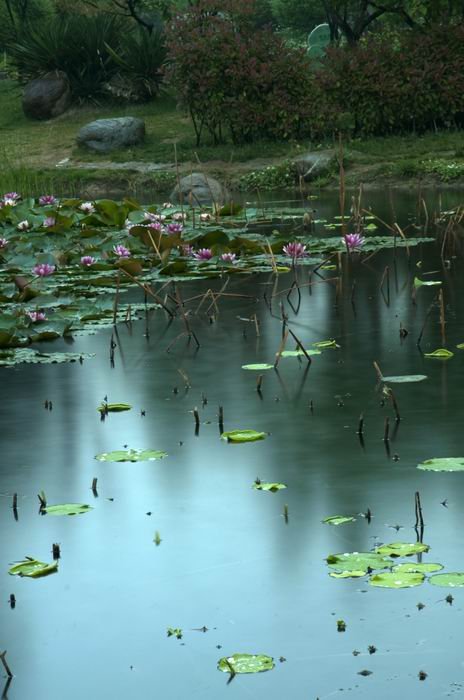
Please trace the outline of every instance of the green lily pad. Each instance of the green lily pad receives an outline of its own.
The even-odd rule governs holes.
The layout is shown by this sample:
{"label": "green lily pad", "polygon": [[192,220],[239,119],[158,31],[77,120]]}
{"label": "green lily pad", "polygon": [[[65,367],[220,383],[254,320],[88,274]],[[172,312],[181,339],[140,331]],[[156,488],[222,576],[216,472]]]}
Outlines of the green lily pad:
{"label": "green lily pad", "polygon": [[69,362],[73,363],[94,357],[94,353],[90,354],[86,353],[63,353],[59,352],[49,353],[43,353],[27,348],[16,348],[14,349],[4,350],[0,351],[0,366],[12,366],[23,363],[32,364],[55,364]]}
{"label": "green lily pad", "polygon": [[414,280],[414,288],[418,288],[422,286],[438,286],[442,284],[442,282],[440,281],[431,281],[433,280],[426,281],[420,280],[417,276]]}
{"label": "green lily pad", "polygon": [[441,359],[446,360],[450,359],[454,357],[454,353],[448,350],[443,348],[440,348],[430,353],[426,353],[425,352],[424,357],[431,359]]}
{"label": "green lily pad", "polygon": [[431,573],[442,570],[444,566],[438,563],[403,563],[397,565],[393,567],[392,571],[399,573]]}
{"label": "green lily pad", "polygon": [[[294,357],[298,357],[305,356],[305,353],[300,349],[296,350],[285,350],[281,353],[281,357],[285,358]],[[313,356],[322,354],[321,350],[308,349],[305,351],[307,356]]]}
{"label": "green lily pad", "polygon": [[349,553],[342,553],[329,555],[326,560],[329,567],[339,572],[352,571],[382,570],[391,567],[391,561],[380,555],[374,552],[353,552]]}
{"label": "green lily pad", "polygon": [[419,375],[410,375],[388,376],[383,376],[382,381],[386,383],[411,383],[424,381],[428,378],[427,375],[417,374]]}
{"label": "green lily pad", "polygon": [[224,657],[219,660],[217,668],[223,672],[231,674],[241,674],[265,672],[273,669],[275,665],[272,657],[264,655],[256,655],[236,653],[228,657]]}
{"label": "green lily pad", "polygon": [[338,572],[334,571],[329,573],[330,577],[338,579],[355,578],[359,578],[363,577],[367,575],[367,571],[361,570],[354,570],[352,571],[346,571]]}
{"label": "green lily pad", "polygon": [[336,526],[352,522],[356,520],[353,516],[346,516],[336,515],[325,518],[322,522],[325,524],[335,525]]}
{"label": "green lily pad", "polygon": [[83,514],[94,508],[90,506],[85,504],[60,504],[58,505],[53,505],[47,506],[41,510],[50,515],[70,515]]}
{"label": "green lily pad", "polygon": [[144,450],[129,449],[127,450],[118,450],[107,453],[101,453],[96,455],[95,457],[98,461],[113,462],[128,462],[151,461],[162,459],[166,457],[167,453],[163,451],[152,450],[148,449]]}
{"label": "green lily pad", "polygon": [[392,588],[396,589],[414,587],[422,584],[425,578],[424,574],[420,573],[392,573],[388,572],[374,575],[369,580],[369,584],[376,587]]}
{"label": "green lily pad", "polygon": [[267,434],[264,432],[260,432],[252,430],[235,430],[222,433],[221,438],[226,440],[229,442],[234,442],[238,443],[251,442],[261,440],[266,438]]}
{"label": "green lily pad", "polygon": [[242,369],[246,370],[255,371],[262,371],[269,370],[274,368],[274,365],[268,364],[262,363],[264,364],[252,364],[242,365]]}
{"label": "green lily pad", "polygon": [[252,487],[257,490],[276,492],[287,488],[286,484],[281,483],[263,482],[255,482]]}
{"label": "green lily pad", "polygon": [[464,573],[460,573],[452,572],[454,573],[438,574],[430,577],[428,582],[433,585],[443,587],[464,587]]}
{"label": "green lily pad", "polygon": [[416,543],[393,542],[389,544],[383,545],[375,549],[375,552],[380,555],[394,557],[404,557],[429,551],[430,547],[425,544],[416,542]]}
{"label": "green lily pad", "polygon": [[49,575],[49,574],[56,573],[58,569],[58,562],[56,561],[50,564],[42,562],[30,557],[26,557],[24,560],[16,563],[9,569],[8,573],[11,575],[17,575],[23,577],[37,578]]}
{"label": "green lily pad", "polygon": [[424,461],[418,465],[418,469],[427,471],[446,472],[464,471],[464,458],[456,457],[451,458],[435,458]]}
{"label": "green lily pad", "polygon": [[324,349],[327,348],[340,348],[340,345],[337,344],[335,340],[331,339],[332,340],[328,340],[320,341],[312,343],[313,347]]}
{"label": "green lily pad", "polygon": [[106,403],[102,403],[97,410],[102,413],[113,412],[119,412],[131,410],[132,406],[125,403],[112,403],[108,404]]}
{"label": "green lily pad", "polygon": [[456,345],[456,348],[462,350],[464,349],[464,343],[459,343],[461,344]]}

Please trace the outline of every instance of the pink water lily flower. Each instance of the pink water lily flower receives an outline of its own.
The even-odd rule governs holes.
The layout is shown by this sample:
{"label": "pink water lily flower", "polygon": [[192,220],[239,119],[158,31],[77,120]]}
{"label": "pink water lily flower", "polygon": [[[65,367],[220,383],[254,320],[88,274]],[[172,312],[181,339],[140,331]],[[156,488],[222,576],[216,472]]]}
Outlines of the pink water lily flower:
{"label": "pink water lily flower", "polygon": [[3,200],[5,204],[9,204],[14,207],[21,197],[17,192],[8,192],[3,195]]}
{"label": "pink water lily flower", "polygon": [[89,255],[85,255],[87,256],[82,256],[80,260],[81,265],[88,267],[92,266],[96,261],[96,259]]}
{"label": "pink water lily flower", "polygon": [[211,259],[213,256],[211,249],[207,248],[202,248],[195,252],[194,252],[193,256],[198,260],[202,260],[206,261]]}
{"label": "pink water lily flower", "polygon": [[365,238],[361,236],[361,235],[357,233],[347,234],[342,238],[342,241],[346,246],[349,252],[357,251],[361,249],[365,242]]}
{"label": "pink water lily flower", "polygon": [[43,222],[43,226],[46,227],[51,227],[55,226],[56,222],[56,219],[53,217],[46,217]]}
{"label": "pink water lily flower", "polygon": [[295,241],[290,243],[283,247],[283,252],[289,257],[290,257],[295,261],[300,258],[307,256],[308,254],[306,250],[306,246],[299,242]]}
{"label": "pink water lily flower", "polygon": [[55,266],[47,263],[42,263],[34,266],[33,271],[35,275],[40,277],[44,277],[52,275],[55,271]]}
{"label": "pink water lily flower", "polygon": [[42,195],[39,197],[38,204],[42,206],[51,205],[55,204],[57,200],[56,199],[53,195]]}
{"label": "pink water lily flower", "polygon": [[0,238],[0,250],[5,249],[8,244],[9,242],[10,241],[5,238]]}
{"label": "pink water lily flower", "polygon": [[30,319],[33,323],[45,321],[47,318],[45,313],[41,311],[27,311],[26,314]]}
{"label": "pink water lily flower", "polygon": [[183,226],[182,223],[181,223],[172,222],[167,225],[167,233],[172,235],[181,234],[183,230]]}
{"label": "pink water lily flower", "polygon": [[122,258],[126,258],[130,257],[131,254],[129,250],[124,245],[120,244],[113,246],[113,251],[118,257]]}
{"label": "pink water lily flower", "polygon": [[91,203],[93,202],[84,202],[80,204],[79,209],[85,213],[86,214],[91,214],[95,212],[95,206]]}
{"label": "pink water lily flower", "polygon": [[31,227],[31,225],[27,219],[26,220],[20,221],[17,225],[17,229],[20,231],[26,231],[30,229]]}
{"label": "pink water lily flower", "polygon": [[146,228],[148,228],[161,233],[164,233],[165,229],[165,227],[158,221],[151,221],[150,223],[146,224]]}
{"label": "pink water lily flower", "polygon": [[235,263],[236,261],[236,253],[226,252],[221,255],[221,260],[225,262],[231,263]]}

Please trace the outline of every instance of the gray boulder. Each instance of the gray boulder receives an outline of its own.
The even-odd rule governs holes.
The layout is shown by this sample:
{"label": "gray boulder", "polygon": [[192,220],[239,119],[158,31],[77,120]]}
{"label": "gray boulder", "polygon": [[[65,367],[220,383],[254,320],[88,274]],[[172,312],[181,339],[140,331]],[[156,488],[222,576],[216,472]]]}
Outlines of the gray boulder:
{"label": "gray boulder", "polygon": [[72,97],[69,82],[65,73],[61,71],[54,71],[48,73],[41,77],[31,81],[25,86],[23,94],[22,103],[24,114],[31,119],[42,120],[50,119],[59,116],[70,106]]}
{"label": "gray boulder", "polygon": [[195,206],[217,204],[223,204],[230,199],[230,195],[227,189],[217,180],[210,176],[206,176],[202,173],[193,173],[182,178],[170,195],[170,201],[175,202],[181,202],[185,204]]}
{"label": "gray boulder", "polygon": [[307,182],[314,180],[319,177],[326,175],[331,171],[336,163],[335,151],[331,150],[322,150],[320,151],[310,152],[299,157],[293,161],[297,169],[298,174]]}
{"label": "gray boulder", "polygon": [[111,151],[124,148],[138,144],[144,140],[145,134],[145,124],[142,119],[131,117],[100,119],[87,124],[80,129],[76,138],[78,145],[100,153],[107,153]]}

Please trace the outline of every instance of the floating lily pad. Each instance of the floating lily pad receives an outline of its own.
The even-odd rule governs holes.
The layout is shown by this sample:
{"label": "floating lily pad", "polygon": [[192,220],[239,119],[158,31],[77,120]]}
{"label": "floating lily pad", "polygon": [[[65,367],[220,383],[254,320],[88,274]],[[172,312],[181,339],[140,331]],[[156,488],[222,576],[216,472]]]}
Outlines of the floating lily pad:
{"label": "floating lily pad", "polygon": [[113,412],[121,412],[130,410],[132,407],[131,405],[124,403],[102,403],[97,410],[102,413]]}
{"label": "floating lily pad", "polygon": [[416,542],[416,543],[393,542],[389,544],[383,545],[375,549],[375,552],[380,555],[394,557],[404,557],[429,551],[430,547],[425,544]]}
{"label": "floating lily pad", "polygon": [[342,553],[329,555],[326,560],[329,567],[339,572],[352,571],[382,570],[391,567],[391,560],[388,559],[374,552],[353,552],[349,553]]}
{"label": "floating lily pad", "polygon": [[226,440],[229,442],[234,442],[238,443],[258,441],[266,438],[267,434],[264,432],[260,432],[252,430],[235,430],[222,433],[221,438]]}
{"label": "floating lily pad", "polygon": [[336,526],[352,522],[356,520],[353,516],[346,516],[336,515],[325,518],[322,522],[326,524],[334,525]]}
{"label": "floating lily pad", "polygon": [[231,674],[238,674],[257,673],[272,670],[275,665],[272,657],[264,655],[241,654],[237,653],[230,656],[221,658],[218,662],[218,670]]}
{"label": "floating lily pad", "polygon": [[452,572],[454,573],[438,574],[430,577],[428,582],[433,585],[443,587],[464,587],[464,573],[458,572],[460,573]]}
{"label": "floating lily pad", "polygon": [[414,288],[418,288],[422,286],[438,286],[442,284],[442,282],[440,281],[431,281],[433,280],[426,281],[420,280],[417,276],[414,280]]}
{"label": "floating lily pad", "polygon": [[424,381],[428,378],[427,375],[417,374],[419,375],[409,375],[387,376],[383,376],[382,381],[386,383],[411,383]]}
{"label": "floating lily pad", "polygon": [[49,575],[49,574],[56,573],[58,569],[58,562],[56,561],[50,564],[42,562],[30,557],[26,557],[24,560],[16,563],[9,569],[8,573],[11,575],[17,575],[23,577],[37,578]]}
{"label": "floating lily pad", "polygon": [[118,450],[107,453],[101,453],[96,455],[95,457],[98,461],[113,462],[128,462],[151,461],[162,459],[168,456],[166,452],[148,449],[144,450],[129,449],[127,450]]}
{"label": "floating lily pad", "polygon": [[424,461],[418,465],[418,469],[427,471],[448,472],[464,471],[464,458],[456,457],[451,458],[435,458]]}
{"label": "floating lily pad", "polygon": [[90,506],[85,504],[61,504],[57,505],[52,505],[44,507],[41,511],[51,515],[73,515],[86,513],[94,508]]}
{"label": "floating lily pad", "polygon": [[438,563],[403,563],[397,565],[392,568],[393,572],[402,573],[431,573],[442,570],[444,566]]}
{"label": "floating lily pad", "polygon": [[441,359],[446,360],[451,359],[454,355],[454,353],[448,350],[443,348],[440,348],[430,353],[426,353],[425,352],[424,357],[431,359]]}
{"label": "floating lily pad", "polygon": [[329,573],[330,577],[338,579],[355,578],[359,578],[363,577],[367,575],[367,571],[361,570],[355,570],[351,571],[346,571],[338,572],[334,571]]}
{"label": "floating lily pad", "polygon": [[461,344],[456,345],[456,348],[462,350],[464,349],[464,343],[459,343]]}
{"label": "floating lily pad", "polygon": [[252,487],[257,490],[276,492],[287,488],[286,484],[281,483],[259,482],[255,482]]}
{"label": "floating lily pad", "polygon": [[0,366],[12,366],[23,363],[32,364],[55,364],[67,362],[73,363],[94,357],[95,353],[73,353],[69,352],[65,353],[58,352],[50,353],[41,353],[28,348],[16,348],[0,351]]}
{"label": "floating lily pad", "polygon": [[313,347],[324,349],[325,348],[340,348],[340,345],[337,344],[335,340],[331,339],[332,340],[317,341],[319,342],[312,343]]}
{"label": "floating lily pad", "polygon": [[[300,349],[296,350],[285,350],[281,353],[281,357],[285,358],[294,357],[298,357],[305,356],[305,353]],[[322,354],[321,350],[308,349],[305,351],[307,356],[313,356]]]}
{"label": "floating lily pad", "polygon": [[376,574],[369,579],[369,584],[373,586],[380,587],[397,589],[417,586],[422,584],[425,578],[424,574],[420,573],[389,573]]}
{"label": "floating lily pad", "polygon": [[274,365],[268,364],[262,363],[264,364],[252,364],[242,365],[242,369],[246,370],[255,371],[262,371],[269,370],[274,368]]}

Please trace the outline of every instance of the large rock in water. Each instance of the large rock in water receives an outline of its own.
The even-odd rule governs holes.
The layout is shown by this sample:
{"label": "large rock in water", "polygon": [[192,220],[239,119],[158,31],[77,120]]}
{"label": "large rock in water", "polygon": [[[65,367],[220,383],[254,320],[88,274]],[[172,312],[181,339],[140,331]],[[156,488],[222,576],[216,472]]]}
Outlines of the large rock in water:
{"label": "large rock in water", "polygon": [[81,128],[76,138],[78,145],[86,147],[91,150],[101,153],[107,153],[111,151],[124,148],[138,144],[144,140],[145,134],[145,124],[142,119],[131,117],[100,119],[87,124]]}
{"label": "large rock in water", "polygon": [[41,77],[33,80],[26,85],[23,92],[22,105],[24,113],[27,117],[34,119],[41,120],[51,119],[60,115],[70,106],[72,97],[69,82],[65,73],[61,71],[54,71],[48,73]]}
{"label": "large rock in water", "polygon": [[230,199],[230,195],[227,189],[217,180],[202,173],[193,173],[182,178],[170,195],[170,201],[175,202],[181,202],[185,204],[195,206],[217,204],[223,204]]}
{"label": "large rock in water", "polygon": [[296,166],[298,174],[307,182],[311,181],[328,174],[333,169],[336,162],[335,151],[331,150],[321,150],[307,153],[293,160]]}

